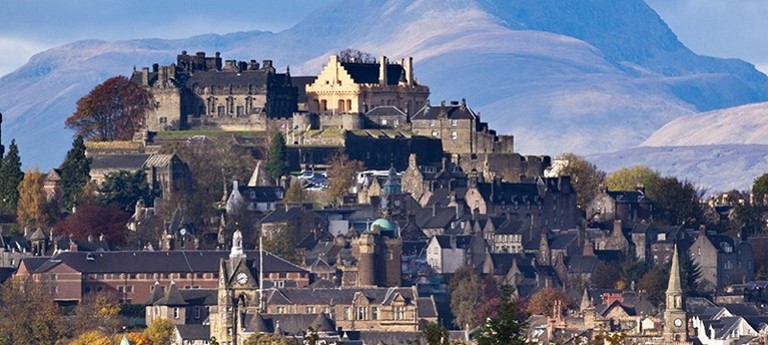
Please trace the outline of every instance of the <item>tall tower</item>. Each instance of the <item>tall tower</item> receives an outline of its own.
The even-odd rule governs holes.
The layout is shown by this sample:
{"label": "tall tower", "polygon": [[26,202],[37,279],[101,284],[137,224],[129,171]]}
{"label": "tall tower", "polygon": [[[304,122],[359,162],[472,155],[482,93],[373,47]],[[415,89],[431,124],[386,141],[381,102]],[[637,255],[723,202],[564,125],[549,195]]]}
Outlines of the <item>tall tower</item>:
{"label": "tall tower", "polygon": [[361,234],[358,240],[359,249],[358,272],[358,286],[377,286],[376,281],[377,272],[375,268],[376,254],[376,235],[369,232]]}
{"label": "tall tower", "polygon": [[664,312],[664,328],[663,335],[666,343],[687,343],[687,316],[684,308],[683,301],[684,296],[681,285],[678,252],[677,247],[675,244],[668,286],[666,293],[666,309]]}

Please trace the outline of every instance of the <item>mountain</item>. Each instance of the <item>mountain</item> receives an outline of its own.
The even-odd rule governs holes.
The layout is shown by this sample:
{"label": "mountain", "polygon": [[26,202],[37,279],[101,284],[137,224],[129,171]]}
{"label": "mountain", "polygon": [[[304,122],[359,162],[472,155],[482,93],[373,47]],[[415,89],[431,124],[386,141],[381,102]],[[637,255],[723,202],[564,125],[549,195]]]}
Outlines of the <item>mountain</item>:
{"label": "mountain", "polygon": [[768,103],[764,102],[717,110],[693,116],[681,117],[670,122],[652,134],[648,139],[643,142],[642,146],[680,146],[703,145],[742,144],[759,144],[768,145]]}
{"label": "mountain", "polygon": [[587,159],[598,166],[601,170],[612,172],[624,167],[639,165],[646,166],[658,171],[665,176],[672,176],[692,182],[708,196],[720,192],[726,192],[730,190],[750,190],[755,179],[768,171],[768,145],[725,145],[706,145],[663,147],[640,147],[623,150],[616,152],[588,155]]}
{"label": "mountain", "polygon": [[63,121],[74,109],[76,101],[100,81],[117,74],[129,74],[133,67],[172,63],[179,51],[220,51],[225,59],[273,59],[277,66],[291,65],[292,75],[316,75],[331,53],[349,47],[392,58],[415,56],[415,77],[432,88],[432,102],[463,98],[500,132],[515,134],[517,150],[527,154],[557,154],[567,150],[582,154],[611,151],[636,146],[669,121],[701,112],[768,100],[768,78],[745,61],[698,56],[685,47],[652,9],[641,0],[389,0],[339,0],[314,12],[293,27],[278,33],[256,31],[217,35],[203,35],[180,40],[78,41],[37,54],[24,66],[0,79],[0,110],[5,116],[3,142],[17,137],[26,166],[36,161],[45,169],[60,163],[71,141],[71,133],[63,128]]}

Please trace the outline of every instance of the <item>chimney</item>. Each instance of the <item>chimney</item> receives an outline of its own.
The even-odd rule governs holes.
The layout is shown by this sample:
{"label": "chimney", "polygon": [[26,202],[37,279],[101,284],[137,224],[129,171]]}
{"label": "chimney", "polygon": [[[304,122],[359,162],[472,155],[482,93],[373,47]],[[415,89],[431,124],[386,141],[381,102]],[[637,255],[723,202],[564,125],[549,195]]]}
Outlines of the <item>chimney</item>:
{"label": "chimney", "polygon": [[149,75],[149,68],[147,67],[142,67],[141,75],[142,81],[142,85],[144,86],[148,86]]}
{"label": "chimney", "polygon": [[404,67],[407,84],[409,86],[413,86],[414,84],[413,69],[412,65],[413,63],[413,58],[411,57],[407,57],[409,58],[405,59]]}
{"label": "chimney", "polygon": [[71,233],[69,236],[69,251],[72,252],[76,252],[78,251],[78,247],[76,243],[73,238],[73,236]]}
{"label": "chimney", "polygon": [[593,243],[589,240],[586,240],[583,249],[583,256],[594,256],[594,247]]}
{"label": "chimney", "polygon": [[388,62],[386,56],[381,56],[380,62],[379,75],[379,82],[380,86],[386,86],[388,82],[387,79],[387,64]]}
{"label": "chimney", "polygon": [[436,216],[437,203],[433,203],[432,208],[432,213],[433,217]]}
{"label": "chimney", "polygon": [[90,244],[91,243],[93,242],[93,237],[92,235],[88,235],[87,240]]}

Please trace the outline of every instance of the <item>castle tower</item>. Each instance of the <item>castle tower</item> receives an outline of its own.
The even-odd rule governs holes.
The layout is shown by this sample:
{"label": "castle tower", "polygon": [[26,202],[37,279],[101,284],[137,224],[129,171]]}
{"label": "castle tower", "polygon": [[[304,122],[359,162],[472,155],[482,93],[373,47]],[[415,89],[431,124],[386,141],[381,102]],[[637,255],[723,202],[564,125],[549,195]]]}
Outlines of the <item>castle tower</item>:
{"label": "castle tower", "polygon": [[358,273],[358,286],[376,286],[376,275],[377,273],[375,268],[376,254],[376,235],[370,232],[366,232],[361,235],[358,241],[359,250]]}
{"label": "castle tower", "polygon": [[666,291],[666,309],[664,312],[664,328],[663,335],[666,343],[687,343],[687,316],[684,308],[683,299],[684,297],[681,285],[678,252],[677,247],[675,244],[670,273],[668,287]]}

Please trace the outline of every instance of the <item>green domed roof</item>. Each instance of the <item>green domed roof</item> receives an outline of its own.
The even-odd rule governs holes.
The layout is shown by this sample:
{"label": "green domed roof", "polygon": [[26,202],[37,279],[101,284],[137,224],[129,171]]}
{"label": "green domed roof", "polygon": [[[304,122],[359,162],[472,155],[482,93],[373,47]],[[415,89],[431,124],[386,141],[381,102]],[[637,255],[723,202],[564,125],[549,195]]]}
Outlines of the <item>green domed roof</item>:
{"label": "green domed roof", "polygon": [[383,218],[382,218],[375,220],[371,225],[370,230],[373,231],[378,225],[379,232],[395,232],[396,228],[396,225],[388,220]]}

